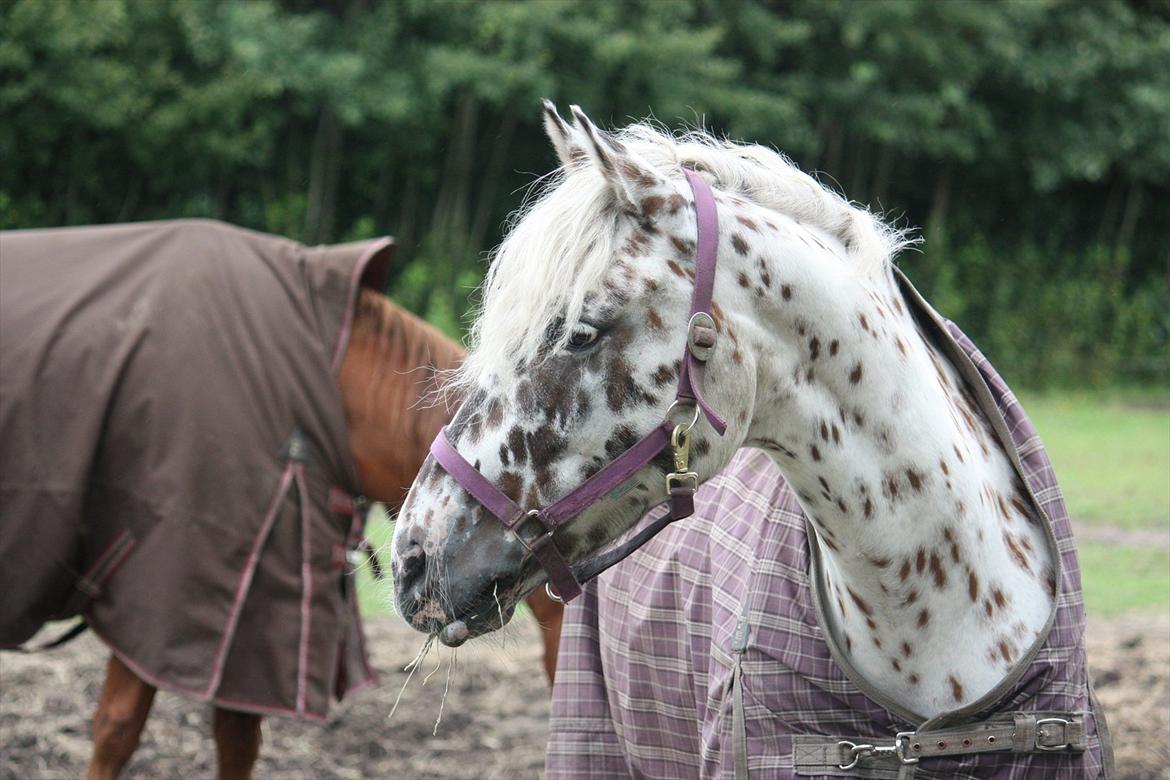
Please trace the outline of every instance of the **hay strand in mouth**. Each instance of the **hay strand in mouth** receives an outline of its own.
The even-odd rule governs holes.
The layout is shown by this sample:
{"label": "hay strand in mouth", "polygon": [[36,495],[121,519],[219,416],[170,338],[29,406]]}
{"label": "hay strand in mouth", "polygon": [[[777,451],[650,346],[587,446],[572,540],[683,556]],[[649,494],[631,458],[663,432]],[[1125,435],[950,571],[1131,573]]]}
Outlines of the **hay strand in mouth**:
{"label": "hay strand in mouth", "polygon": [[403,668],[403,671],[407,671],[408,675],[401,688],[390,712],[387,717],[387,721],[393,718],[399,705],[405,691],[418,668],[426,656],[434,642],[437,634],[430,634],[426,638],[422,647],[414,659]]}
{"label": "hay strand in mouth", "polygon": [[500,623],[500,628],[504,627],[504,620],[502,612],[502,608],[497,594],[498,586],[498,580],[493,585],[493,597],[497,607]]}
{"label": "hay strand in mouth", "polygon": [[423,679],[422,685],[425,687],[433,675],[438,672],[441,666],[441,655],[437,654],[436,659],[436,665],[433,670],[426,675]]}
{"label": "hay strand in mouth", "polygon": [[432,736],[437,736],[437,731],[442,718],[446,699],[448,695],[451,681],[457,658],[457,648],[452,648],[444,690],[442,696],[438,715],[432,732]]}

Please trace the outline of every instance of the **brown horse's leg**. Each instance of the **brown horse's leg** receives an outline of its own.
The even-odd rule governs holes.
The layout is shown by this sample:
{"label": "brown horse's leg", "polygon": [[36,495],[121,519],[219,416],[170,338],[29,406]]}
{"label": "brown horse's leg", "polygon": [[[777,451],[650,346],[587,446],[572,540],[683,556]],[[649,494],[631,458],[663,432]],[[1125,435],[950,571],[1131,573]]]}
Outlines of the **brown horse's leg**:
{"label": "brown horse's leg", "polygon": [[94,750],[87,771],[87,780],[115,780],[138,746],[140,735],[149,714],[156,691],[155,687],[142,681],[115,656],[111,655],[107,668],[106,676],[93,722]]}
{"label": "brown horse's leg", "polygon": [[219,780],[249,780],[252,774],[252,770],[259,753],[261,742],[261,716],[254,714],[214,707],[213,729],[217,750]]}
{"label": "brown horse's leg", "polygon": [[544,644],[544,663],[547,677],[551,686],[555,677],[560,636],[563,618],[563,605],[552,600],[542,588],[532,592],[527,598],[527,602],[542,630],[542,637]]}

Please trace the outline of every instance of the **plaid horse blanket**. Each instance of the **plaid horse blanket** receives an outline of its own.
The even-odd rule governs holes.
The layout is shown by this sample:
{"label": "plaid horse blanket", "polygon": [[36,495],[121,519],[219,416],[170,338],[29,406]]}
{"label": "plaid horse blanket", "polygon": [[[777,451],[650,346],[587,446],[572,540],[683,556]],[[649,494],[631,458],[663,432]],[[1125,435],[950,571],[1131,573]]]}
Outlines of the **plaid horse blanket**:
{"label": "plaid horse blanket", "polygon": [[553,697],[546,768],[548,780],[640,778],[777,778],[841,776],[875,778],[1079,778],[1107,776],[1113,762],[1107,728],[1089,684],[1084,643],[1085,617],[1078,564],[1067,511],[1040,438],[1000,376],[962,331],[933,312],[907,284],[907,299],[968,382],[1047,518],[1062,566],[1055,620],[1039,654],[1016,669],[977,713],[939,719],[941,728],[1008,713],[1084,712],[1086,750],[1080,753],[989,753],[925,759],[906,769],[863,763],[847,772],[826,761],[819,769],[800,766],[798,745],[808,735],[890,743],[896,734],[922,726],[865,695],[828,646],[816,604],[816,546],[800,504],[769,456],[759,450],[740,450],[726,469],[696,493],[694,516],[670,527],[632,556],[591,583],[566,612]]}
{"label": "plaid horse blanket", "polygon": [[371,681],[346,556],[362,529],[352,500],[358,488],[336,374],[344,353],[360,284],[380,285],[394,244],[388,239],[317,248],[215,222],[181,221],[0,233],[0,646],[17,647],[49,620],[80,615],[128,666],[150,683],[237,710],[324,719],[332,698]]}

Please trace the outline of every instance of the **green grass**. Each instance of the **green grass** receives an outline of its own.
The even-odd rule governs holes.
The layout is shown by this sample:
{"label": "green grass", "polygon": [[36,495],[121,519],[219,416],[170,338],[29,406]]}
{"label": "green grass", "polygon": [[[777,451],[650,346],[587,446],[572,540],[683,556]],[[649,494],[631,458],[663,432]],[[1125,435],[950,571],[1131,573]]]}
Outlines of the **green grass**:
{"label": "green grass", "polygon": [[359,607],[363,616],[372,617],[392,614],[393,584],[390,574],[390,544],[393,527],[381,505],[376,505],[371,511],[364,530],[374,550],[380,551],[379,558],[382,564],[384,578],[379,581],[375,579],[367,561],[359,566],[357,574],[357,590]]}
{"label": "green grass", "polygon": [[1164,613],[1170,606],[1170,551],[1153,547],[1138,547],[1090,542],[1078,546],[1086,608],[1092,614],[1109,616],[1131,611],[1156,610]]}
{"label": "green grass", "polygon": [[1130,528],[1166,527],[1170,522],[1170,399],[1165,392],[1130,392],[1110,396],[1073,392],[1038,395],[1023,394],[1021,400],[1044,441],[1072,515],[1075,519]]}
{"label": "green grass", "polygon": [[[1091,523],[1130,529],[1167,528],[1170,524],[1170,396],[1164,391],[1126,391],[1107,394],[1068,392],[1022,395],[1022,402],[1045,442],[1073,518]],[[1094,614],[1109,615],[1138,610],[1170,610],[1170,551],[1163,547],[1142,547],[1093,541],[1079,544],[1081,569],[1087,609]],[[388,576],[376,583],[366,564],[358,572],[359,605],[366,616],[390,615],[393,588],[388,569],[392,527],[383,513],[372,513],[365,531],[376,549],[388,545],[381,556]]]}

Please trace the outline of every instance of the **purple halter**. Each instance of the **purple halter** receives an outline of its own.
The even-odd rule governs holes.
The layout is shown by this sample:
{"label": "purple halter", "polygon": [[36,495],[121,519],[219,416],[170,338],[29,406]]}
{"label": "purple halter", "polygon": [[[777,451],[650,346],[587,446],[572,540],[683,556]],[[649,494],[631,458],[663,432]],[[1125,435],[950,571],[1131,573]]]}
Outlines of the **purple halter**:
{"label": "purple halter", "polygon": [[[634,552],[669,523],[693,515],[693,496],[698,484],[698,475],[688,469],[690,434],[702,411],[718,434],[723,435],[727,422],[706,402],[701,390],[703,366],[715,346],[716,331],[711,306],[719,235],[716,203],[709,187],[699,175],[688,169],[683,170],[694,194],[697,222],[696,271],[687,344],[674,406],[695,407],[691,421],[676,425],[669,417],[631,447],[569,493],[547,507],[525,511],[476,470],[452,445],[442,429],[429,450],[446,471],[524,544],[548,574],[551,597],[568,602],[581,593],[581,585]],[[661,453],[669,445],[674,453],[675,471],[666,475],[666,496],[672,504],[670,513],[642,530],[625,543],[570,567],[553,540],[554,532],[622,484]],[[534,525],[536,533],[526,538],[522,530]]]}

